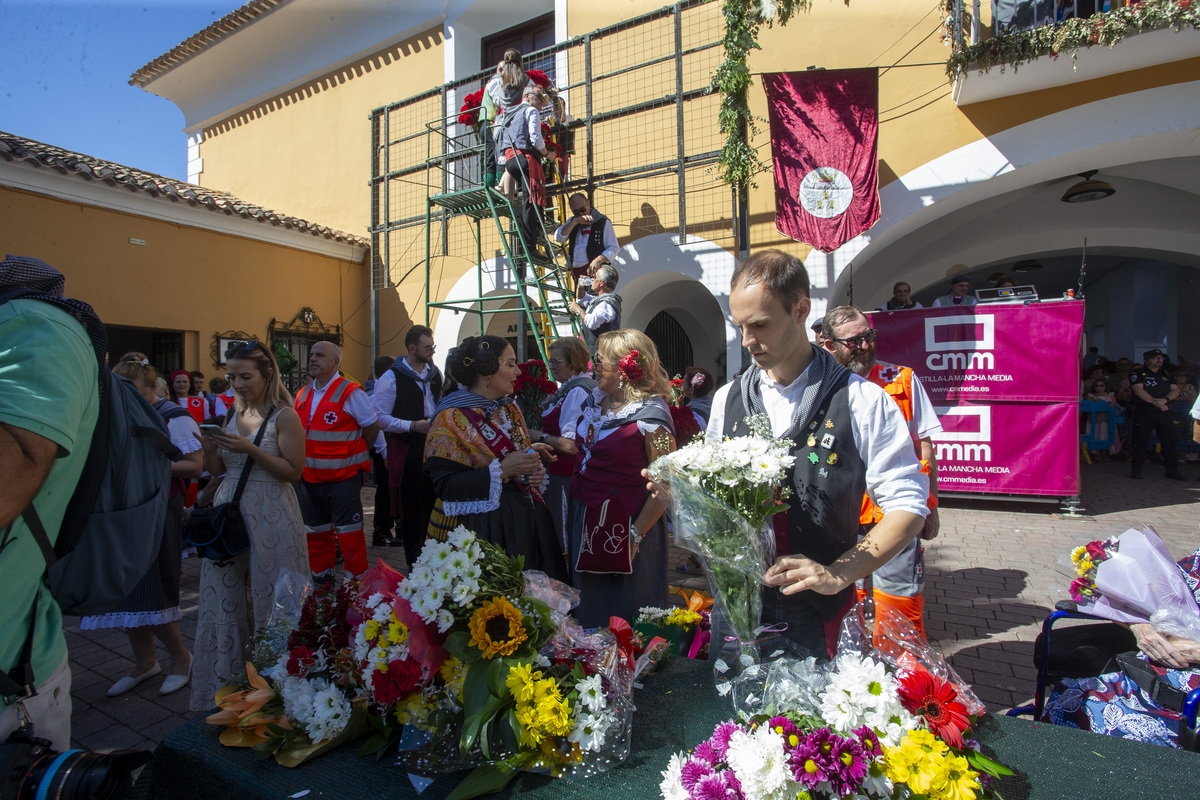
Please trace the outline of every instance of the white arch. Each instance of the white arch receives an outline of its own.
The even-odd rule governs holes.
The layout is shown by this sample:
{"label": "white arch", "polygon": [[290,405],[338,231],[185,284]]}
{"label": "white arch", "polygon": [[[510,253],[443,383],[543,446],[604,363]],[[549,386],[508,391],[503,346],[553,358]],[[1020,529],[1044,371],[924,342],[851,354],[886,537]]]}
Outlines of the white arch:
{"label": "white arch", "polygon": [[[1138,185],[1137,166],[1160,160],[1200,156],[1200,82],[1190,82],[1114,96],[1033,120],[956,149],[908,173],[881,190],[882,218],[872,229],[829,255],[813,251],[805,262],[811,273],[837,275],[827,296],[843,303],[850,276],[847,266],[853,263],[856,306],[874,306],[889,298],[892,282],[906,279],[915,289],[944,279],[953,263],[983,263],[986,253],[1009,248],[1018,236],[1038,249],[1077,249],[1086,231],[1090,246],[1116,245],[1164,250],[1164,237],[1171,240],[1167,250],[1198,253],[1200,234],[1193,232],[1196,211],[1194,189],[1167,176],[1148,185]],[[1080,173],[1095,168],[1119,189],[1117,195],[1102,202],[1072,207],[1056,200]],[[1174,194],[1176,214],[1150,214],[1136,205],[1150,191]],[[1023,211],[1020,230],[987,224],[989,215]],[[1032,211],[1034,203],[1042,203],[1045,214]]]}
{"label": "white arch", "polygon": [[[694,342],[712,350],[714,359],[722,347],[729,374],[740,367],[740,336],[729,320],[728,296],[730,280],[737,260],[720,245],[696,236],[688,236],[685,243],[679,244],[679,235],[663,233],[639,238],[621,248],[613,261],[620,274],[618,290],[623,300],[623,324],[630,327],[643,327],[660,310],[670,310]],[[436,358],[440,367],[444,364],[445,353],[464,338],[478,331],[478,315],[439,309],[433,328],[435,341],[439,346]],[[484,296],[513,292],[515,286],[506,260],[502,257],[483,261],[482,292]],[[471,268],[461,276],[441,300],[447,302],[466,302],[481,295],[477,271]],[[719,308],[723,325],[715,326],[712,318]],[[661,290],[669,285],[674,290],[664,297]],[[536,294],[527,288],[527,294],[534,299]]]}

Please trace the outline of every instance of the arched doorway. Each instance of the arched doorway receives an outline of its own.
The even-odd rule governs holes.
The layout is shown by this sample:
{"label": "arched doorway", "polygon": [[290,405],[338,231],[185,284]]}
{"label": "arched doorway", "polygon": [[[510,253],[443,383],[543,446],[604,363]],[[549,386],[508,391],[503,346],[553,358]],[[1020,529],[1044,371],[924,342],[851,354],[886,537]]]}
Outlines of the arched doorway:
{"label": "arched doorway", "polygon": [[659,311],[647,324],[645,332],[657,348],[661,362],[669,377],[682,376],[687,367],[692,365],[694,357],[692,343],[683,326],[668,310]]}

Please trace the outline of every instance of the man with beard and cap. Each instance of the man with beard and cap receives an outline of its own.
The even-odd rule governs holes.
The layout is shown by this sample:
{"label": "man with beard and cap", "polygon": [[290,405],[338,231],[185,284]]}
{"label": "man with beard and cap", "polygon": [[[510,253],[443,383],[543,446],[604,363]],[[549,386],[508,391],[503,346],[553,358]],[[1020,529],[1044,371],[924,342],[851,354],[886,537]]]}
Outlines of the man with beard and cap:
{"label": "man with beard and cap", "polygon": [[367,395],[357,383],[339,374],[342,352],[335,343],[323,341],[310,346],[308,370],[313,380],[296,395],[295,407],[305,431],[305,463],[297,494],[307,536],[311,571],[318,580],[333,581],[337,549],[341,549],[345,578],[360,576],[367,568],[361,497],[362,473],[370,469],[369,446],[375,442],[379,432],[378,416]]}
{"label": "man with beard and cap", "polygon": [[[924,637],[923,615],[924,549],[922,541],[935,538],[939,531],[935,455],[931,437],[942,430],[935,411],[919,380],[908,367],[878,362],[876,358],[876,331],[871,329],[864,314],[851,306],[840,306],[828,312],[823,321],[824,346],[840,364],[884,389],[900,409],[906,420],[915,451],[929,480],[930,492],[927,504],[930,510],[920,536],[912,540],[890,561],[875,571],[873,596],[877,604],[890,606],[907,617]],[[864,494],[860,521],[865,536],[883,518],[882,511]],[[866,591],[859,589],[860,598]]]}
{"label": "man with beard and cap", "polygon": [[431,328],[414,324],[405,335],[406,354],[378,379],[372,401],[379,416],[381,429],[387,434],[387,456],[389,509],[396,518],[397,535],[404,547],[406,563],[411,567],[421,553],[430,517],[436,498],[430,478],[423,472],[423,460],[426,438],[436,406],[441,396],[443,375],[433,362],[436,349]]}
{"label": "man with beard and cap", "polygon": [[[736,268],[731,279],[730,313],[754,362],[737,379],[720,388],[715,396],[706,436],[712,439],[749,434],[748,416],[765,415],[775,436],[792,440],[795,463],[785,479],[793,492],[788,510],[773,519],[778,557],[767,573],[763,596],[763,625],[787,624],[782,634],[799,650],[824,659],[834,654],[842,619],[854,603],[853,584],[885,564],[922,530],[929,482],[923,477],[903,415],[882,390],[839,364],[825,349],[813,346],[806,334],[810,306],[808,274],[800,260],[779,250],[765,250],[750,257]],[[884,512],[883,518],[861,542],[859,518],[863,493],[867,491]],[[725,622],[718,613],[713,619],[714,642],[724,635]]]}

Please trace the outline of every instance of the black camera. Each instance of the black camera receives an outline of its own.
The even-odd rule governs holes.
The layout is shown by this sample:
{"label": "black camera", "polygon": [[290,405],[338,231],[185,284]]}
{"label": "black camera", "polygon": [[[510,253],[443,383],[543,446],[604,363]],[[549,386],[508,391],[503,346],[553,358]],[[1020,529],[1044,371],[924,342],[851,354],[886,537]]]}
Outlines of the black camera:
{"label": "black camera", "polygon": [[105,754],[82,750],[55,751],[48,740],[35,737],[32,727],[27,725],[12,733],[0,747],[0,800],[31,800],[42,797],[61,798],[65,800],[117,800],[130,794],[133,783],[133,772],[150,761],[152,754],[146,750],[123,750]]}

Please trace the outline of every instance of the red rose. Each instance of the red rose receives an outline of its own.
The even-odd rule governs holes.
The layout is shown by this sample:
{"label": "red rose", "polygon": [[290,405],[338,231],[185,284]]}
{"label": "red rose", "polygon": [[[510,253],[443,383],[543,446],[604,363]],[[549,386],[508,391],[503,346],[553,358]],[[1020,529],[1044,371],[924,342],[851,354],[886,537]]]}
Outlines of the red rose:
{"label": "red rose", "polygon": [[420,686],[422,674],[422,669],[415,661],[407,658],[389,663],[386,673],[376,668],[372,681],[374,700],[381,705],[385,705],[401,700]]}

